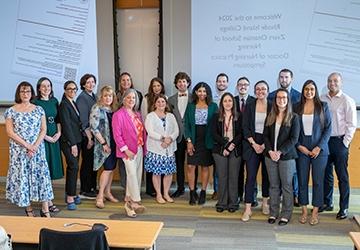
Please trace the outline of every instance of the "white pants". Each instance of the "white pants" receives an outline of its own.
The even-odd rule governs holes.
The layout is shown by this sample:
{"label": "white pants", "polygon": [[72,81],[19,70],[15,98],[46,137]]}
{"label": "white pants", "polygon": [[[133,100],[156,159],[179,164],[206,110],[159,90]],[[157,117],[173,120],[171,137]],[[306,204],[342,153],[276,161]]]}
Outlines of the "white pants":
{"label": "white pants", "polygon": [[125,166],[127,178],[126,181],[126,196],[131,198],[132,201],[139,202],[141,201],[140,193],[141,187],[142,172],[143,166],[143,151],[142,146],[138,147],[138,152],[134,155],[134,159],[132,160],[123,158],[123,159]]}

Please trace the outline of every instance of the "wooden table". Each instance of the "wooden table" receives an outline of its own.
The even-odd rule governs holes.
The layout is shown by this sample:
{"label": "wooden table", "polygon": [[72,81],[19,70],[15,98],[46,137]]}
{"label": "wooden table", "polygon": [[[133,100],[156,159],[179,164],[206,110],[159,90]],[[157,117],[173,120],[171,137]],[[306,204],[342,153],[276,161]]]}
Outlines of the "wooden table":
{"label": "wooden table", "polygon": [[31,217],[9,216],[0,216],[0,225],[5,228],[6,232],[11,235],[13,243],[32,244],[39,244],[39,233],[41,228],[47,228],[60,231],[78,231],[89,230],[90,227],[82,225],[74,225],[66,227],[63,225],[73,223],[80,223],[92,225],[95,223],[103,223],[109,228],[106,232],[106,237],[110,247],[121,248],[155,249],[156,245],[155,244],[160,231],[163,226],[162,222],[129,221],[117,220],[104,220],[69,218],[51,218]]}
{"label": "wooden table", "polygon": [[354,244],[354,249],[360,249],[360,232],[351,232],[349,233],[352,240]]}

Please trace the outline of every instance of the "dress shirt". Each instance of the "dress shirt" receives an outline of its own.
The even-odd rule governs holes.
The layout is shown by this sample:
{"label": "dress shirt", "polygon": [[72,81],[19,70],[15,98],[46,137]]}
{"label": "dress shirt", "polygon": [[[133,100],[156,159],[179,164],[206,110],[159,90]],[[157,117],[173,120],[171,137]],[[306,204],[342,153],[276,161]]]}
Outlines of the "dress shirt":
{"label": "dress shirt", "polygon": [[188,99],[189,97],[188,92],[186,92],[186,96],[182,96],[182,95],[179,91],[178,94],[178,106],[179,112],[181,116],[181,118],[183,118],[185,113],[186,108],[188,103]]}
{"label": "dress shirt", "polygon": [[331,97],[329,93],[321,96],[321,100],[327,102],[329,107],[330,112],[332,116],[332,127],[331,136],[344,136],[343,140],[343,144],[348,148],[356,130],[357,123],[357,119],[356,106],[354,101],[352,98],[345,94],[340,90],[335,96]]}

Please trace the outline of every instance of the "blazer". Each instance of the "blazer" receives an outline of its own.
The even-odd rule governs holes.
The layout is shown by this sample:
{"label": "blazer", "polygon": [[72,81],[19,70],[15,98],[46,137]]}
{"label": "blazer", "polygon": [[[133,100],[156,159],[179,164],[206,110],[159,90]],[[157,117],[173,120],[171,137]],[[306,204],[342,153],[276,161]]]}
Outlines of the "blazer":
{"label": "blazer", "polygon": [[236,157],[240,157],[241,155],[241,150],[242,132],[241,121],[238,116],[238,120],[233,120],[232,123],[233,131],[232,129],[233,135],[233,140],[229,141],[225,140],[224,135],[224,122],[219,120],[219,113],[215,113],[211,120],[211,126],[212,134],[214,141],[212,152],[215,153],[222,155],[224,149],[228,149],[228,148],[232,142],[236,145],[235,150],[234,148]]}
{"label": "blazer", "polygon": [[[196,106],[194,103],[190,103],[187,107],[184,115],[185,121],[185,138],[190,138],[194,145],[195,143],[196,145],[196,133],[195,114]],[[216,103],[213,102],[209,104],[208,109],[208,114],[207,119],[206,130],[205,145],[207,149],[212,149],[213,145],[213,140],[212,133],[210,124],[212,117],[216,112],[218,109],[218,107]]]}
{"label": "blazer", "polygon": [[82,124],[82,128],[84,131],[90,127],[89,123],[89,119],[92,106],[96,104],[96,96],[93,92],[90,96],[84,89],[77,98],[76,101],[76,102],[80,115],[80,120]]}
{"label": "blazer", "polygon": [[[61,132],[61,142],[67,144],[68,146],[72,146],[81,143],[82,139],[82,127],[81,123],[80,118],[77,112],[74,108],[69,99],[67,99],[64,95],[63,97],[59,107],[59,116],[61,127],[62,127]],[[73,104],[77,107],[76,103],[73,100]]]}
{"label": "blazer", "polygon": [[[321,102],[323,107],[323,119],[320,114],[314,112],[313,121],[312,133],[311,138],[311,146],[307,145],[309,150],[311,150],[317,146],[321,148],[320,155],[328,155],[329,153],[328,143],[331,133],[331,117],[330,112],[328,106],[326,102]],[[302,114],[299,113],[300,131],[299,140],[296,146],[303,145],[305,138],[304,129],[302,119]],[[295,110],[298,111],[300,106],[300,102],[295,106]]]}
{"label": "blazer", "polygon": [[[113,134],[116,145],[116,156],[120,158],[125,158],[127,157],[124,151],[128,149],[135,154],[138,152],[137,135],[136,129],[134,125],[130,116],[124,107],[123,107],[114,113],[112,120]],[[143,154],[146,155],[146,131],[144,126],[143,133],[143,143],[144,141],[143,150]],[[142,120],[140,112],[136,112],[136,115]]]}
{"label": "blazer", "polygon": [[[299,116],[294,112],[291,122],[291,126],[287,126],[281,125],[278,136],[277,141],[277,150],[281,151],[282,153],[279,160],[289,160],[298,158],[296,147],[295,147],[299,137],[300,129]],[[272,125],[268,126],[264,125],[264,131],[263,136],[264,134],[265,151],[265,155],[270,158],[269,153],[270,150],[274,150],[275,134],[275,121]],[[265,123],[266,124],[266,120]]]}
{"label": "blazer", "polygon": [[[243,131],[243,157],[245,160],[249,160],[253,151],[254,153],[255,151],[247,139],[251,137],[255,139],[255,124],[256,104],[256,100],[258,99],[253,98],[255,99],[248,104],[247,104],[244,112],[244,116],[247,119],[243,119],[242,123]],[[272,104],[269,100],[268,102],[267,107],[267,115],[270,113]]]}
{"label": "blazer", "polygon": [[[234,97],[236,106],[236,111],[240,114],[241,114],[240,109],[240,99],[239,95],[238,95]],[[245,102],[245,109],[244,113],[246,111],[246,107],[249,106],[247,105],[255,101],[256,99],[255,97],[248,95],[248,96]]]}
{"label": "blazer", "polygon": [[[182,139],[184,137],[185,115],[185,113],[183,118],[181,118],[180,112],[178,106],[178,93],[175,94],[168,98],[168,102],[171,110],[174,115],[178,125],[179,129],[179,134],[177,138],[177,143],[179,143]],[[189,92],[188,94],[188,103],[191,103],[192,101],[192,96]]]}

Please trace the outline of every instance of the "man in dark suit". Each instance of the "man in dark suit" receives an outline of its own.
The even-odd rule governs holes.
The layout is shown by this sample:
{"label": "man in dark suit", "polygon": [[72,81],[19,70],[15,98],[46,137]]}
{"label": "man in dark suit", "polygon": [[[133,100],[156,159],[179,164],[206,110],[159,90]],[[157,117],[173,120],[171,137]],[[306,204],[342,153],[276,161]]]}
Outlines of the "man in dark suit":
{"label": "man in dark suit", "polygon": [[[285,69],[280,70],[278,77],[278,82],[280,86],[280,88],[288,90],[290,94],[290,99],[293,106],[299,102],[300,102],[301,98],[301,93],[292,87],[293,76],[293,72],[290,70],[285,68]],[[299,207],[298,196],[299,189],[298,186],[298,178],[297,173],[295,168],[295,172],[293,178],[293,182],[294,202],[294,206]],[[275,94],[276,90],[269,94],[268,98],[270,101],[274,101]]]}
{"label": "man in dark suit", "polygon": [[180,196],[184,194],[185,188],[184,184],[185,180],[184,170],[184,166],[187,142],[184,136],[184,116],[186,108],[188,103],[192,101],[191,94],[187,91],[191,84],[191,80],[187,73],[183,72],[178,72],[175,77],[174,84],[178,92],[170,97],[169,97],[168,101],[176,120],[179,127],[179,135],[177,139],[177,149],[175,153],[177,173],[176,172],[177,180],[177,190],[170,196],[175,198]]}
{"label": "man in dark suit", "polygon": [[[236,109],[239,114],[241,114],[240,118],[243,118],[243,113],[244,113],[246,109],[246,105],[250,103],[251,102],[256,101],[254,97],[249,95],[248,93],[250,84],[249,80],[245,77],[240,77],[237,82],[237,86],[236,87],[238,91],[238,95],[235,98]],[[244,187],[244,171],[245,161],[241,158],[238,187],[238,194],[240,201],[243,201]],[[257,193],[257,189],[255,189],[254,201],[252,204],[253,206],[257,206],[257,202],[256,197]]]}

